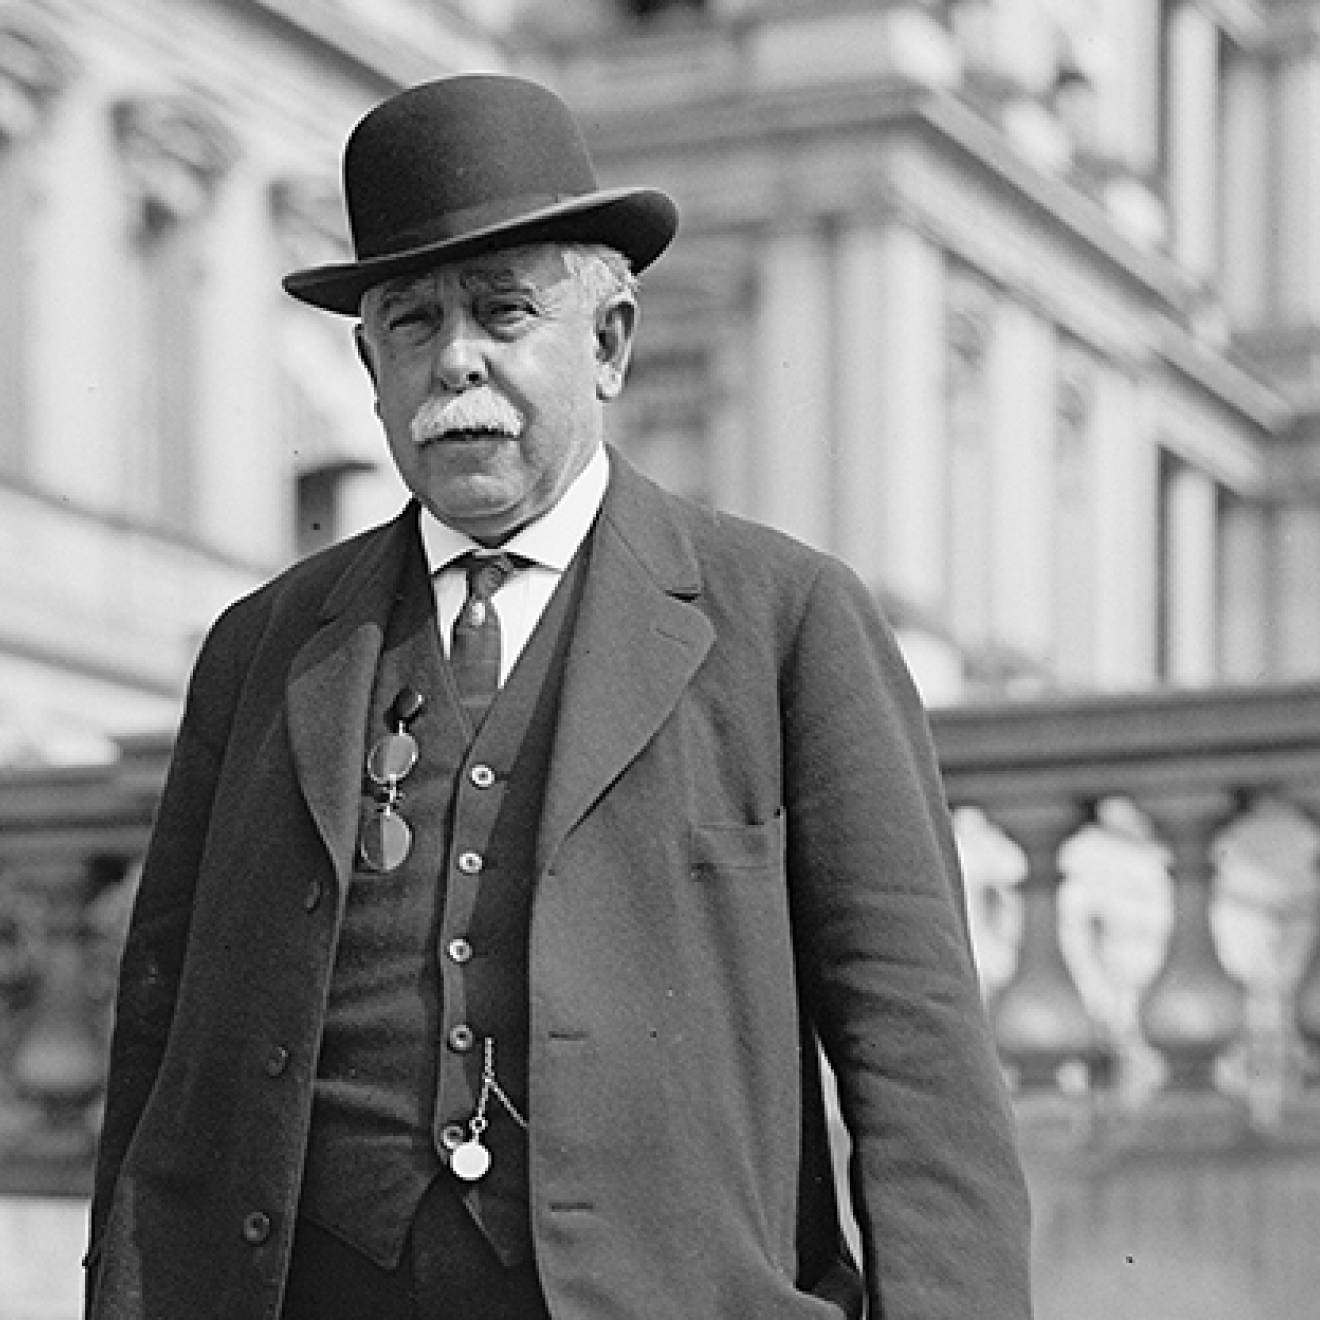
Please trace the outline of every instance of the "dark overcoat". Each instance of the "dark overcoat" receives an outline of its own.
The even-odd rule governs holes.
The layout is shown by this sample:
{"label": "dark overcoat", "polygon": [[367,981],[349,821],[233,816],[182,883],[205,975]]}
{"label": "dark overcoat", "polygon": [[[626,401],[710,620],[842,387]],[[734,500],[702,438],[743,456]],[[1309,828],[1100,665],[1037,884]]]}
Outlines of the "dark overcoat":
{"label": "dark overcoat", "polygon": [[[1023,1320],[1027,1316],[1025,1192],[966,937],[960,880],[924,717],[894,644],[860,580],[839,562],[766,529],[674,499],[615,456],[569,654],[540,831],[530,938],[530,1191],[537,1261],[555,1320],[794,1320],[833,1316],[862,1290],[839,1233],[825,1142],[815,1040],[833,1065],[852,1148],[849,1178],[871,1315],[891,1320]],[[270,1320],[277,1315],[297,1204],[322,1017],[355,845],[369,693],[401,564],[416,522],[415,510],[295,566],[217,620],[195,670],[124,953],[88,1258],[91,1314],[99,1320]]]}

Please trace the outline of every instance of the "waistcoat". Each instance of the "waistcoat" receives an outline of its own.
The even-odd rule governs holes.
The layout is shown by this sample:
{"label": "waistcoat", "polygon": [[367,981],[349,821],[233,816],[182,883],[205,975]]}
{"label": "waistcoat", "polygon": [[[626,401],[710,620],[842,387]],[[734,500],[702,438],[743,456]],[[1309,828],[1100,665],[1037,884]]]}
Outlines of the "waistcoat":
{"label": "waistcoat", "polygon": [[[492,1155],[491,1169],[478,1182],[464,1182],[447,1170],[450,1153],[468,1137],[480,1095],[486,1040],[492,1041],[496,1081],[522,1117],[527,1118],[528,984],[527,953],[535,848],[563,669],[585,554],[577,555],[479,729],[468,728],[440,642],[424,557],[418,544],[408,555],[390,617],[371,699],[367,747],[390,728],[385,715],[399,690],[409,685],[427,696],[427,706],[410,728],[419,748],[418,762],[403,782],[400,812],[413,832],[412,846],[402,866],[383,875],[358,866],[351,880],[330,989],[318,1066],[300,1212],[385,1267],[397,1265],[419,1201],[435,1178],[447,1179],[506,1265],[531,1257],[526,1135],[496,1095],[489,1095],[481,1141]],[[363,811],[371,808],[370,783],[364,779]]]}

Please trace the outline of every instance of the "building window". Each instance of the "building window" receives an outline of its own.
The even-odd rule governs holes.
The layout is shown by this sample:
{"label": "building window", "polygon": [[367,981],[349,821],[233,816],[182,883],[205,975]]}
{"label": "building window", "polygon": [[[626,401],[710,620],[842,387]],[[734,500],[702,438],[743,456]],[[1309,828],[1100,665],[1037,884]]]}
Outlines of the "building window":
{"label": "building window", "polygon": [[[289,298],[280,303],[280,325],[277,339],[281,385],[281,446],[290,459],[288,475],[294,555],[304,557],[358,529],[352,518],[352,478],[380,470],[377,434],[360,394],[367,380],[356,357],[348,324],[312,311]],[[272,220],[286,268],[303,268],[347,260],[349,256],[338,189],[333,180],[314,178],[285,178],[273,185],[270,196]],[[371,432],[370,448],[364,446],[357,429],[360,422]]]}
{"label": "building window", "polygon": [[163,97],[122,102],[115,108],[114,125],[130,199],[130,265],[122,355],[127,363],[130,389],[126,427],[128,450],[126,502],[131,514],[177,533],[187,533],[194,523],[197,422],[198,321],[199,293],[205,278],[205,223],[220,181],[236,154],[231,136],[206,110],[187,101]]}
{"label": "building window", "polygon": [[[350,477],[373,471],[376,465],[352,454],[347,447],[337,442],[336,402],[332,397],[328,407],[318,403],[318,392],[286,371],[283,386],[283,412],[282,430],[293,458],[293,502],[294,554],[300,558],[332,544],[351,529],[346,526],[344,512],[346,488]],[[314,381],[317,371],[306,372],[308,381]]]}
{"label": "building window", "polygon": [[632,17],[645,22],[704,14],[709,9],[706,0],[624,0],[624,9]]}
{"label": "building window", "polygon": [[714,497],[709,428],[715,406],[708,353],[700,342],[684,346],[673,342],[638,352],[631,365],[625,391],[610,407],[610,426],[624,452],[653,478],[696,501],[710,503]]}
{"label": "building window", "polygon": [[341,514],[343,480],[347,473],[342,466],[316,468],[298,473],[295,484],[295,554],[300,557],[310,554],[335,542],[343,533]]}

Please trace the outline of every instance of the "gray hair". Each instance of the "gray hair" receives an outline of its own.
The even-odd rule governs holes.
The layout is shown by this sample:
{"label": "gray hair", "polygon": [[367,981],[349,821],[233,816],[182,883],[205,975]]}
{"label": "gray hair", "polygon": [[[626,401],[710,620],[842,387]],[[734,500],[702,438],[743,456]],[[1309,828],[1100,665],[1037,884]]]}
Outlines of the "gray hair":
{"label": "gray hair", "polygon": [[563,243],[561,249],[566,267],[593,305],[598,305],[606,299],[620,293],[637,298],[638,280],[625,256],[615,248],[603,244]]}
{"label": "gray hair", "polygon": [[[543,247],[553,247],[562,254],[566,270],[591,306],[598,307],[610,297],[622,294],[636,300],[639,282],[627,258],[619,250],[604,244],[570,242],[520,245],[508,250],[512,254],[533,252]],[[413,277],[403,277],[395,281],[385,281],[366,290],[361,302],[360,315],[365,319],[372,315],[384,289],[426,279],[425,272]]]}

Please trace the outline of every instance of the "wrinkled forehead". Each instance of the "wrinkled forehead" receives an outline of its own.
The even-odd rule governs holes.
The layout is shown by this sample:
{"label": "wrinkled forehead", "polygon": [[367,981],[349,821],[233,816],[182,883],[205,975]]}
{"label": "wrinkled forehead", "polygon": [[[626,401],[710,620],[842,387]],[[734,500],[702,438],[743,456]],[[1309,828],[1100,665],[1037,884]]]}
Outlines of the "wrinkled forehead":
{"label": "wrinkled forehead", "polygon": [[363,314],[399,301],[411,302],[436,298],[447,289],[460,290],[468,294],[519,290],[546,291],[563,282],[570,274],[559,244],[538,244],[494,251],[436,265],[425,270],[385,281],[369,289],[362,300]]}

